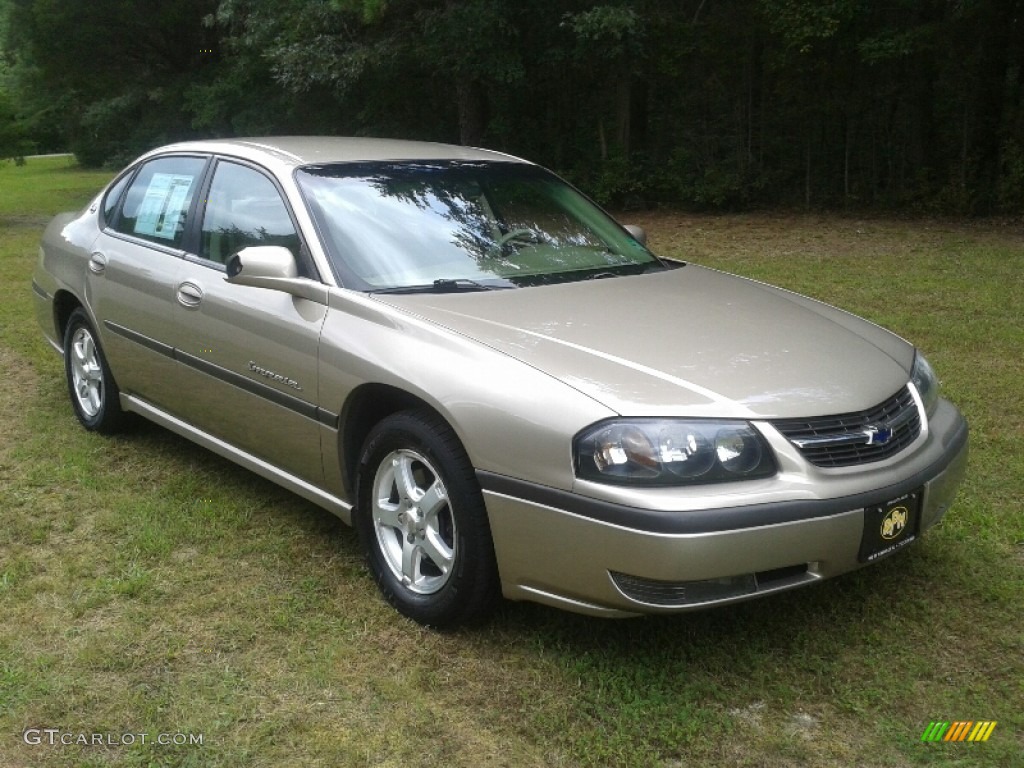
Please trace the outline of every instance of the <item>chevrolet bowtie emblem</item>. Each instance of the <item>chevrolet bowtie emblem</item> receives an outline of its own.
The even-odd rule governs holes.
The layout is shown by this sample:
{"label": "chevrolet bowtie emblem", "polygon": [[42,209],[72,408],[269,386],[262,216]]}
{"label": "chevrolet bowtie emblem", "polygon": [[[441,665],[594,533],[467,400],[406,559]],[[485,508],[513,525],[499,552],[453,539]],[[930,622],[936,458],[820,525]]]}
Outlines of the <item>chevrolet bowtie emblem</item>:
{"label": "chevrolet bowtie emblem", "polygon": [[868,426],[863,433],[867,439],[866,445],[885,445],[893,438],[893,429],[889,427]]}

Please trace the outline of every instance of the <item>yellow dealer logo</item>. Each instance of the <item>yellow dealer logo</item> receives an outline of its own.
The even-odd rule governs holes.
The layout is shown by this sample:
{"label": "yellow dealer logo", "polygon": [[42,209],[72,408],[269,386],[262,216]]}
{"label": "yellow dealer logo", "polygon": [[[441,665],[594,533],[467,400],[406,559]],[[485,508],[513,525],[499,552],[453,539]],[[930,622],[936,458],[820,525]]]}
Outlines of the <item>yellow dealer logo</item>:
{"label": "yellow dealer logo", "polygon": [[890,510],[882,521],[880,532],[881,537],[886,540],[892,540],[899,537],[905,529],[910,514],[905,506],[897,506]]}

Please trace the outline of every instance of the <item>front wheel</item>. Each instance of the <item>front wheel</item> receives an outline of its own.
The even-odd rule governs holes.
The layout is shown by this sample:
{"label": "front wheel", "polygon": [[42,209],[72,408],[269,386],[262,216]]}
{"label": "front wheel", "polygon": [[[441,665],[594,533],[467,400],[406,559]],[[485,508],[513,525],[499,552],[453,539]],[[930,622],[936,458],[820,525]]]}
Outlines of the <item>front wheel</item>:
{"label": "front wheel", "polygon": [[119,391],[108,366],[96,334],[85,311],[79,307],[71,313],[65,330],[63,347],[66,379],[70,398],[75,414],[82,425],[88,429],[102,433],[112,433],[121,429],[125,420],[125,415],[120,406]]}
{"label": "front wheel", "polygon": [[354,520],[370,568],[385,598],[400,612],[422,624],[443,628],[480,618],[495,604],[498,593],[498,578],[487,515],[472,466],[456,436],[444,421],[427,411],[404,411],[385,418],[371,431],[361,452],[357,481],[358,505]]}

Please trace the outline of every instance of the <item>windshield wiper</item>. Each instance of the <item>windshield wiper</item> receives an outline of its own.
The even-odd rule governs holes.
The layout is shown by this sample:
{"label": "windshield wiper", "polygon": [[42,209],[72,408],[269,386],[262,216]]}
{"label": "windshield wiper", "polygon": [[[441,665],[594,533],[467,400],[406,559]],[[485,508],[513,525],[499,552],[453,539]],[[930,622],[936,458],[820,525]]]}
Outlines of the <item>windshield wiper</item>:
{"label": "windshield wiper", "polygon": [[492,290],[492,287],[467,278],[458,278],[454,279],[435,279],[433,282],[433,288],[439,292],[449,292],[466,290],[469,291],[485,291]]}
{"label": "windshield wiper", "polygon": [[372,293],[383,294],[428,293],[446,293],[488,291],[506,287],[504,286],[489,286],[468,278],[456,278],[452,279],[440,278],[428,284],[423,284],[392,287],[368,291]]}

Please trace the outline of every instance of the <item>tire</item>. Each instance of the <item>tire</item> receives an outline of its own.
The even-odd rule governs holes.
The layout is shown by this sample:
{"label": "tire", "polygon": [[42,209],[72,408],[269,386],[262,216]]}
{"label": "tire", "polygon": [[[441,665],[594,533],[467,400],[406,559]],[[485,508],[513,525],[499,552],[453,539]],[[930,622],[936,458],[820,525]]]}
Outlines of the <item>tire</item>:
{"label": "tire", "polygon": [[441,418],[428,411],[402,411],[384,419],[369,433],[360,456],[357,478],[357,506],[353,518],[370,569],[385,599],[403,615],[425,625],[441,629],[480,620],[494,607],[499,595],[499,581],[488,519],[475,472],[458,438]]}
{"label": "tire", "polygon": [[83,308],[77,308],[70,315],[64,334],[64,366],[69,395],[76,416],[81,424],[88,430],[106,434],[117,432],[124,426],[126,415],[121,409],[118,388],[111,373],[97,336]]}

